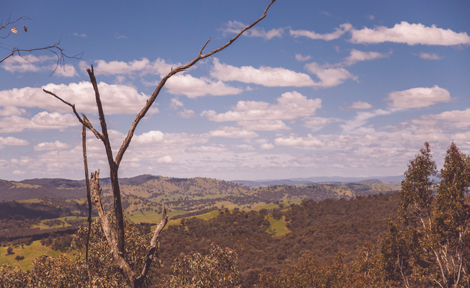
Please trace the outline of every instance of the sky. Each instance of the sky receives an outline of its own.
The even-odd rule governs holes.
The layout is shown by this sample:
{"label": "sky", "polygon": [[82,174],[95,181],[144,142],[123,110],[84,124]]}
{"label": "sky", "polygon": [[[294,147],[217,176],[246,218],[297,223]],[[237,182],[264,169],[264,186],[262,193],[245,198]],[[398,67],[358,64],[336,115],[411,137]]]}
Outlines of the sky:
{"label": "sky", "polygon": [[[447,149],[453,140],[464,154],[470,151],[470,1],[343,1],[278,0],[272,5],[265,18],[226,49],[172,77],[161,91],[154,105],[139,125],[120,166],[119,176],[126,177],[148,174],[172,177],[207,177],[228,180],[263,180],[327,176],[372,177],[403,175],[409,163],[428,140],[436,163],[441,167]],[[65,64],[54,71],[57,61],[55,55],[47,51],[17,54],[0,64],[0,179],[17,180],[36,178],[84,179],[81,141],[81,126],[69,107],[41,90],[49,90],[76,106],[78,113],[85,113],[95,127],[100,130],[93,90],[86,69],[93,65],[106,115],[112,145],[115,156],[136,115],[152,94],[161,78],[174,68],[193,60],[210,37],[205,53],[222,46],[241,29],[261,16],[270,1],[260,0],[95,1],[29,0],[2,0],[0,4],[0,21],[28,17],[0,31],[0,37],[6,37],[13,26],[18,30],[0,41],[0,59],[9,54],[14,47],[27,49],[59,44],[68,56],[83,53],[80,59],[65,59]],[[90,131],[87,135],[89,171],[100,170],[103,178],[110,174],[103,145]]]}

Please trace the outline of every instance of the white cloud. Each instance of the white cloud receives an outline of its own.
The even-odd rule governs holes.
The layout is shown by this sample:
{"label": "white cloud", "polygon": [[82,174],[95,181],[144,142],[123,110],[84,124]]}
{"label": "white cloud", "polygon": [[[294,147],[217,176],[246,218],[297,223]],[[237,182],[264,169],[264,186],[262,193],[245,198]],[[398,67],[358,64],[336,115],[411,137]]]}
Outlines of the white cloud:
{"label": "white cloud", "polygon": [[285,87],[289,86],[300,87],[311,86],[315,85],[312,79],[307,74],[299,73],[283,68],[261,67],[257,69],[251,66],[243,66],[239,68],[231,65],[220,63],[218,59],[216,57],[213,61],[214,65],[211,71],[211,76],[222,81],[238,81],[246,83],[252,83],[269,87]]}
{"label": "white cloud", "polygon": [[[96,60],[94,68],[95,75],[117,75],[124,74],[131,75],[136,73],[142,76],[143,75],[150,74],[165,75],[170,72],[172,67],[176,67],[180,65],[178,64],[165,63],[165,60],[158,58],[153,62],[150,62],[148,58],[143,58],[140,60],[134,60],[129,62],[119,61],[113,61],[107,62],[103,60]],[[89,67],[85,61],[81,61],[80,64],[81,69],[84,70]]]}
{"label": "white cloud", "polygon": [[250,131],[234,127],[224,126],[226,127],[221,127],[218,129],[210,131],[208,134],[211,137],[236,138],[253,138],[258,137],[258,134],[252,131]]}
{"label": "white cloud", "polygon": [[345,64],[349,66],[361,61],[371,60],[381,58],[388,57],[391,55],[392,51],[386,53],[372,52],[374,51],[365,52],[354,49],[352,49],[349,56],[345,59]]}
{"label": "white cloud", "polygon": [[260,146],[261,150],[270,150],[274,149],[274,145],[270,143],[265,143],[261,145]]}
{"label": "white cloud", "polygon": [[389,101],[388,106],[395,108],[404,109],[426,107],[436,104],[440,102],[448,102],[451,100],[450,93],[445,89],[439,87],[436,85],[431,88],[426,88],[422,87],[414,88],[402,91],[397,91],[389,93],[387,98],[383,100]]}
{"label": "white cloud", "polygon": [[174,148],[183,148],[189,145],[193,145],[199,143],[206,143],[208,139],[208,135],[203,135],[180,133],[164,133],[160,131],[155,131],[153,130],[139,135],[134,136],[132,143],[137,145],[140,147],[149,145],[153,147],[153,145],[158,144],[159,149]]}
{"label": "white cloud", "polygon": [[353,120],[346,121],[346,123],[340,126],[342,127],[344,132],[350,132],[366,124],[369,119],[374,117],[391,114],[395,110],[388,110],[378,109],[373,111],[367,112],[358,112],[356,116]]}
{"label": "white cloud", "polygon": [[13,146],[22,146],[29,145],[29,142],[25,140],[13,137],[0,137],[0,146],[6,146],[4,145]]}
{"label": "white cloud", "polygon": [[222,145],[218,146],[203,146],[191,147],[185,150],[185,152],[190,153],[217,153],[229,151]]}
{"label": "white cloud", "polygon": [[63,149],[70,147],[65,143],[61,142],[57,140],[54,142],[45,142],[37,144],[34,148],[35,151],[47,151]]}
{"label": "white cloud", "polygon": [[445,46],[462,45],[470,45],[470,38],[466,32],[457,33],[449,29],[438,28],[434,25],[427,27],[422,24],[410,24],[407,22],[403,21],[391,28],[388,28],[384,26],[380,26],[370,29],[365,27],[360,30],[351,29],[351,42],[355,43],[372,44],[387,42],[404,43],[411,45],[421,44],[424,45],[441,45]]}
{"label": "white cloud", "polygon": [[437,54],[433,53],[428,53],[420,52],[419,55],[420,58],[428,60],[440,60],[443,58]]}
{"label": "white cloud", "polygon": [[[269,40],[275,37],[282,37],[284,30],[283,28],[274,29],[270,29],[267,33],[264,28],[254,27],[244,32],[242,35],[249,37],[260,37]],[[232,34],[238,34],[241,30],[247,26],[247,25],[244,24],[238,21],[228,21],[226,27],[227,28],[219,29],[223,31],[223,35]]]}
{"label": "white cloud", "polygon": [[355,76],[345,69],[343,68],[327,68],[320,66],[318,63],[315,62],[311,63],[305,64],[305,68],[310,72],[316,75],[317,78],[321,80],[320,82],[315,82],[313,86],[326,88],[331,87],[337,86],[341,84],[348,79],[352,79],[357,80],[357,76]]}
{"label": "white cloud", "polygon": [[12,73],[18,72],[21,73],[30,72],[34,72],[55,71],[54,75],[65,77],[73,77],[78,75],[73,65],[67,64],[58,67],[56,62],[57,58],[53,56],[36,56],[29,54],[22,56],[16,55],[9,58],[5,60],[2,64],[2,68]]}
{"label": "white cloud", "polygon": [[[78,112],[89,112],[96,113],[95,94],[91,83],[87,82],[81,82],[79,83],[70,83],[69,85],[61,84],[49,84],[40,88],[35,88],[27,87],[19,89],[15,88],[10,90],[6,90],[0,91],[0,103],[6,106],[29,107],[36,107],[63,112],[70,112],[71,108],[52,96],[43,92],[42,88],[54,93],[69,103],[74,103]],[[98,85],[100,92],[104,110],[107,115],[114,114],[133,114],[139,112],[146,102],[149,97],[143,93],[139,94],[135,88],[129,86],[116,84],[112,85],[101,82]],[[158,108],[151,108],[150,113],[158,113]]]}
{"label": "white cloud", "polygon": [[312,56],[308,55],[304,56],[300,54],[295,53],[297,54],[295,54],[295,59],[300,62],[304,62],[312,58],[310,57]]}
{"label": "white cloud", "polygon": [[171,156],[167,155],[168,156],[161,157],[157,159],[157,163],[172,163],[173,161]]}
{"label": "white cloud", "polygon": [[237,124],[248,130],[259,131],[270,131],[287,130],[291,130],[291,128],[287,126],[286,126],[284,122],[280,120],[271,120],[261,119],[263,120],[249,121],[238,121]]}
{"label": "white cloud", "polygon": [[351,106],[347,107],[351,109],[360,110],[370,109],[374,106],[366,102],[358,101],[356,102],[354,102]]}
{"label": "white cloud", "polygon": [[18,116],[23,114],[27,112],[26,111],[25,109],[21,109],[14,106],[6,106],[2,108],[0,108],[0,116]]}
{"label": "white cloud", "polygon": [[87,35],[83,33],[81,34],[75,32],[74,34],[73,32],[73,36],[82,37],[83,38],[87,37]]}
{"label": "white cloud", "polygon": [[317,131],[321,129],[327,125],[331,123],[337,122],[341,120],[334,118],[313,117],[307,117],[302,120],[303,124],[314,131]]}
{"label": "white cloud", "polygon": [[[232,121],[274,120],[292,120],[297,118],[310,116],[315,114],[316,109],[321,108],[321,99],[309,99],[296,91],[283,93],[280,97],[277,98],[277,104],[271,104],[266,102],[256,101],[239,101],[235,107],[230,111],[224,113],[218,114],[214,111],[210,110],[202,112],[201,116],[206,117],[211,121],[219,122]],[[277,123],[278,126],[281,123]]]}
{"label": "white cloud", "polygon": [[327,41],[331,41],[332,40],[337,39],[343,35],[343,34],[352,29],[352,25],[348,23],[343,23],[345,24],[341,24],[339,28],[335,28],[335,31],[331,33],[325,34],[320,34],[313,32],[315,31],[299,30],[290,30],[290,35],[296,38],[301,36],[306,37],[312,39],[319,39]]}
{"label": "white cloud", "polygon": [[22,73],[29,72],[38,72],[42,71],[44,67],[36,66],[39,64],[55,59],[54,57],[50,56],[39,56],[39,57],[29,54],[24,56],[20,56],[16,55],[8,58],[2,64],[2,68],[12,73],[18,72]]}
{"label": "white cloud", "polygon": [[188,119],[191,118],[195,118],[196,116],[194,111],[192,110],[184,109],[183,107],[183,111],[176,112],[179,117]]}
{"label": "white cloud", "polygon": [[301,148],[320,148],[326,145],[321,141],[317,139],[310,134],[308,134],[308,137],[289,136],[285,136],[279,137],[274,140],[275,144],[279,146],[289,146]]}
{"label": "white cloud", "polygon": [[233,147],[237,150],[246,151],[253,151],[256,149],[252,146],[247,144],[242,144],[240,145],[236,145]]}
{"label": "white cloud", "polygon": [[221,81],[212,81],[208,79],[204,78],[196,78],[188,74],[179,74],[172,77],[167,81],[165,86],[171,94],[179,95],[183,94],[190,98],[194,98],[202,96],[210,95],[214,96],[235,95],[243,92],[243,89],[232,87],[227,85]]}
{"label": "white cloud", "polygon": [[114,36],[116,39],[126,39],[127,37],[126,36],[119,33],[115,33]]}
{"label": "white cloud", "polygon": [[173,98],[171,99],[170,108],[174,109],[178,109],[178,107],[183,107],[183,103],[182,102],[177,99],[179,98]]}
{"label": "white cloud", "polygon": [[21,132],[27,129],[33,130],[56,129],[62,129],[66,128],[70,126],[76,126],[80,125],[74,115],[68,114],[61,114],[56,112],[50,113],[44,111],[37,114],[31,119],[26,118],[17,116],[4,117],[0,119],[0,132],[3,133]]}
{"label": "white cloud", "polygon": [[53,69],[57,68],[54,73],[54,75],[56,75],[64,77],[71,77],[78,76],[78,74],[74,66],[69,64],[65,64],[65,65],[57,67],[54,65],[50,66],[50,70],[52,71]]}

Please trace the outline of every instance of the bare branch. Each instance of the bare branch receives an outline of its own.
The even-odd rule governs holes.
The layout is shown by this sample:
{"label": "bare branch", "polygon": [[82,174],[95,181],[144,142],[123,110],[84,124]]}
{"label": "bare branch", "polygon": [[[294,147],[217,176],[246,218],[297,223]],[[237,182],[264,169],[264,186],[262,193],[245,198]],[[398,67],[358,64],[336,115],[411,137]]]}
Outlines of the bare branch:
{"label": "bare branch", "polygon": [[[25,52],[29,52],[30,53],[38,51],[48,51],[54,54],[57,58],[57,62],[55,68],[51,71],[50,76],[52,76],[55,72],[59,66],[65,66],[65,58],[72,59],[81,59],[83,55],[83,52],[77,54],[72,56],[68,55],[64,52],[64,49],[60,47],[60,40],[55,44],[51,45],[37,48],[26,49],[15,47],[10,50],[4,47],[0,47],[12,51],[1,60],[0,59],[0,64],[9,58],[16,54],[22,57],[26,60],[21,54]],[[23,20],[32,20],[27,17],[20,17],[12,21],[10,15],[6,21],[0,23],[0,31],[4,29],[9,29],[8,33],[4,36],[0,36],[0,39],[5,39],[12,35],[11,28],[16,29],[14,24],[18,22],[23,22]],[[27,32],[27,27],[23,23],[24,31]]]}
{"label": "bare branch", "polygon": [[94,73],[93,65],[91,69],[87,69],[91,83],[92,83],[95,93],[95,98],[98,110],[100,122],[102,130],[102,140],[104,144],[108,160],[108,164],[110,169],[110,176],[114,202],[114,213],[116,218],[117,224],[117,231],[118,249],[120,254],[124,255],[125,251],[124,230],[124,219],[121,202],[121,196],[119,183],[118,178],[118,166],[115,162],[113,156],[111,145],[109,140],[107,126],[101,101],[97,82]]}
{"label": "bare branch", "polygon": [[157,245],[157,239],[161,231],[163,230],[166,225],[168,221],[167,209],[166,209],[165,205],[162,205],[162,218],[159,224],[156,228],[153,236],[150,242],[150,248],[147,254],[146,258],[146,262],[144,267],[140,275],[136,280],[140,285],[142,284],[150,267],[153,260],[153,256],[155,252]]}
{"label": "bare branch", "polygon": [[229,42],[222,46],[206,54],[202,55],[202,53],[207,44],[209,43],[210,39],[207,41],[201,49],[197,57],[188,63],[171,70],[167,75],[163,77],[154,91],[152,95],[147,101],[146,105],[142,109],[136,116],[128,133],[121,146],[116,158],[115,162],[117,166],[119,166],[124,154],[126,151],[130,143],[136,128],[141,119],[145,116],[148,111],[153,104],[168,79],[174,75],[187,69],[191,67],[195,64],[200,60],[204,59],[211,56],[216,53],[221,51],[228,47],[246,31],[251,28],[259,22],[266,17],[268,11],[271,6],[276,0],[272,0],[266,8],[262,16],[252,23],[241,30],[239,33],[229,40]]}
{"label": "bare branch", "polygon": [[75,108],[75,104],[72,104],[64,100],[55,94],[47,90],[43,89],[44,92],[53,96],[58,99],[65,104],[71,107],[78,120],[81,124],[85,126],[92,131],[97,138],[102,140],[103,136],[95,129],[94,128],[89,120],[84,113],[83,115],[82,113],[83,119],[81,118]]}
{"label": "bare branch", "polygon": [[91,200],[90,183],[88,175],[88,166],[87,162],[86,145],[86,126],[82,124],[82,144],[83,156],[84,164],[85,178],[87,190],[88,212],[88,232],[86,242],[86,264],[89,280],[89,282],[90,288],[92,287],[92,278],[88,260],[89,243],[91,228],[91,221],[92,223],[91,215],[92,205]]}
{"label": "bare branch", "polygon": [[128,283],[132,287],[134,287],[135,275],[129,265],[123,257],[118,248],[118,244],[105,211],[101,199],[101,190],[99,182],[99,170],[91,174],[90,189],[92,201],[98,213],[99,217],[101,221],[101,225],[112,254],[115,263],[122,271]]}

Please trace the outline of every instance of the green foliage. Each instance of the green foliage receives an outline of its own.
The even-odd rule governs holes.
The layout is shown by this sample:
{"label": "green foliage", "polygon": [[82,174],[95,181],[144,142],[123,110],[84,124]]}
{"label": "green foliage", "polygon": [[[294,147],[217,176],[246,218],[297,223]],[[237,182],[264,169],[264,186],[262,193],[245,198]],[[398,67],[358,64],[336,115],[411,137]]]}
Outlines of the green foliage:
{"label": "green foliage", "polygon": [[384,287],[389,286],[383,280],[381,276],[381,271],[377,269],[379,259],[376,255],[372,255],[371,247],[367,246],[362,252],[356,261],[348,263],[343,263],[344,253],[339,253],[332,264],[321,265],[315,257],[313,252],[309,253],[306,257],[297,264],[279,273],[261,273],[260,280],[256,287],[261,288],[297,288],[320,287],[346,287],[351,288],[374,287]]}
{"label": "green foliage", "polygon": [[[88,277],[84,253],[80,252],[71,257],[64,254],[58,257],[53,257],[46,255],[36,258],[33,263],[30,271],[22,271],[9,265],[4,265],[0,266],[0,280],[8,279],[3,282],[1,287],[88,287]],[[109,252],[109,248],[104,236],[99,220],[95,220],[92,224],[90,240],[89,263],[94,287],[127,287],[126,282],[120,271],[115,265]],[[151,235],[144,232],[149,230],[134,224],[126,219],[126,244],[127,250],[126,257],[134,271],[138,272],[142,269],[144,259],[148,250]],[[85,244],[87,232],[87,228],[80,228],[71,247],[78,251],[82,251]],[[155,271],[156,267],[154,264],[151,270]],[[149,284],[147,280],[144,287],[148,287]]]}
{"label": "green foliage", "polygon": [[[470,287],[470,277],[469,272],[470,264],[470,206],[467,202],[466,191],[470,184],[470,169],[468,157],[459,151],[454,142],[447,151],[444,166],[440,172],[441,182],[436,186],[431,178],[436,174],[436,166],[431,157],[429,144],[425,142],[425,148],[421,149],[421,154],[411,161],[405,174],[405,179],[402,183],[401,198],[399,211],[400,217],[398,222],[390,221],[388,234],[382,239],[382,266],[388,279],[395,282],[400,281],[407,287]],[[437,193],[433,194],[433,188]]]}
{"label": "green foliage", "polygon": [[167,287],[174,288],[184,287],[191,288],[218,287],[236,287],[236,277],[238,273],[236,265],[237,261],[237,253],[231,249],[228,248],[222,249],[216,245],[211,244],[211,248],[208,254],[204,256],[199,253],[195,253],[190,256],[184,256],[176,260],[173,265],[173,275]]}

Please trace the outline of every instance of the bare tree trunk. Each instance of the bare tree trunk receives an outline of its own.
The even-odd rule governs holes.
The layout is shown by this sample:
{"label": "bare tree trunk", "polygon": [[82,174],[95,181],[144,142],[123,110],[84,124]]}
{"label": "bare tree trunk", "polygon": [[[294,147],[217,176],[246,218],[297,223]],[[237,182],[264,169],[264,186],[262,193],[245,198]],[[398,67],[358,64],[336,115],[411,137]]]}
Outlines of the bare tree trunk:
{"label": "bare tree trunk", "polygon": [[[130,287],[141,287],[149,270],[156,249],[158,236],[168,222],[168,218],[165,205],[163,206],[162,219],[157,227],[151,240],[151,246],[147,254],[145,264],[139,276],[136,276],[125,259],[124,223],[118,174],[119,167],[125,153],[130,143],[136,128],[140,121],[146,114],[155,101],[166,81],[174,75],[191,67],[199,61],[225,49],[229,46],[247,30],[251,28],[266,17],[268,10],[276,0],[271,0],[261,17],[243,29],[224,45],[205,54],[202,54],[204,49],[211,39],[206,42],[199,52],[198,56],[191,61],[172,70],[160,80],[152,95],[141,110],[136,116],[115,158],[113,156],[112,150],[108,134],[107,126],[101,101],[98,85],[94,73],[93,65],[87,71],[95,93],[95,98],[99,116],[101,128],[101,133],[96,130],[88,119],[84,113],[80,116],[76,110],[75,105],[68,102],[50,91],[44,90],[42,91],[55,97],[67,105],[71,107],[79,122],[93,132],[96,137],[102,141],[105,148],[109,166],[111,183],[114,201],[114,213],[117,224],[116,232],[114,232],[109,222],[101,200],[101,189],[99,183],[99,170],[91,174],[90,191],[92,202],[98,212],[102,227],[113,257],[114,262],[120,269],[125,277],[127,282]],[[86,145],[84,140],[84,161],[86,166]]]}

